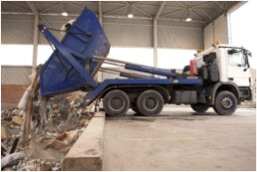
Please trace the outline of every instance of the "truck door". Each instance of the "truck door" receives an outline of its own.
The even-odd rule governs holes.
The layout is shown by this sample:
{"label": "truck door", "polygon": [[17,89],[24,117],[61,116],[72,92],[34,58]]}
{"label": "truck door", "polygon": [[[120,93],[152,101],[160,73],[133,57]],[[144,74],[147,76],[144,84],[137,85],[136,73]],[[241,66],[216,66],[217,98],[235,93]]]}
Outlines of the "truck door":
{"label": "truck door", "polygon": [[243,50],[233,49],[227,49],[227,54],[226,52],[227,58],[227,76],[229,81],[233,81],[234,82],[240,87],[248,87],[250,86],[250,82],[249,77],[250,79],[250,73],[249,69],[246,64],[243,52],[241,51]]}

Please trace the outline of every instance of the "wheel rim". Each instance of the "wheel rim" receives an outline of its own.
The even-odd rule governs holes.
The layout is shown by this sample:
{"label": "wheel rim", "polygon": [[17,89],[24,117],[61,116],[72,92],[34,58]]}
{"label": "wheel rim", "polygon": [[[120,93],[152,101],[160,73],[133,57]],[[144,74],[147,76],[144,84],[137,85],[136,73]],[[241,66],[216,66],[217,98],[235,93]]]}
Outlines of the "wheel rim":
{"label": "wheel rim", "polygon": [[146,99],[145,104],[148,109],[154,109],[156,107],[156,103],[157,104],[155,99],[151,97],[150,97]]}
{"label": "wheel rim", "polygon": [[230,109],[233,105],[233,101],[228,97],[224,97],[221,102],[221,106],[225,109]]}
{"label": "wheel rim", "polygon": [[123,103],[122,99],[118,97],[114,97],[111,101],[110,104],[113,109],[121,109],[123,105]]}

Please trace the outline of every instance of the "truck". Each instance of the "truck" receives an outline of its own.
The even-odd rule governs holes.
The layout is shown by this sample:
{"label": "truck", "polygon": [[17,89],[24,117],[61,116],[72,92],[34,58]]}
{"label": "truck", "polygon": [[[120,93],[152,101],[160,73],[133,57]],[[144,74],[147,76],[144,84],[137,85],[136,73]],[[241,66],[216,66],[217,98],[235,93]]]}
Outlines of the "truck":
{"label": "truck", "polygon": [[[40,31],[55,49],[50,57],[43,66],[40,72],[40,92],[42,97],[47,97],[77,90],[85,91],[86,93],[83,99],[83,106],[87,106],[94,102],[99,103],[102,99],[104,111],[111,116],[125,116],[129,108],[142,115],[157,115],[162,111],[164,104],[174,104],[178,105],[182,104],[191,105],[192,109],[199,113],[204,113],[210,108],[214,108],[215,112],[220,115],[230,115],[234,113],[237,107],[242,101],[251,100],[251,89],[250,67],[248,58],[252,55],[247,49],[240,47],[218,44],[204,51],[199,51],[189,65],[185,67],[182,73],[170,70],[132,63],[111,58],[107,58],[111,45],[96,15],[91,11],[85,7],[75,21],[66,25],[65,35],[61,41],[58,41],[56,37],[51,33],[49,28],[41,24],[38,26]],[[95,78],[98,71],[118,73],[122,78],[106,79],[99,83]],[[102,67],[102,64],[117,66],[123,70]]]}

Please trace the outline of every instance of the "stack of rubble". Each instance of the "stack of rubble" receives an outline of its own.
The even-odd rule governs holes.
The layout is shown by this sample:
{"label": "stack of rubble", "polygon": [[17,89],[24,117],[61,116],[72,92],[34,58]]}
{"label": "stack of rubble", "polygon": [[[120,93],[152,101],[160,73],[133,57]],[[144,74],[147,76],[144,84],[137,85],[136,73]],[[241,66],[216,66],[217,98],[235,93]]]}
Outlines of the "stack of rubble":
{"label": "stack of rubble", "polygon": [[1,139],[1,151],[2,149],[1,157],[2,161],[1,166],[1,170],[34,170],[38,170],[42,171],[47,170],[60,170],[62,159],[88,124],[93,115],[90,110],[85,109],[81,107],[82,96],[77,94],[70,94],[68,95],[56,96],[44,101],[40,100],[33,102],[31,127],[33,132],[30,133],[29,142],[28,146],[24,146],[24,142],[22,140],[22,134],[24,117],[22,111],[16,108],[9,110],[3,110],[1,115],[2,119],[1,124],[2,124]]}

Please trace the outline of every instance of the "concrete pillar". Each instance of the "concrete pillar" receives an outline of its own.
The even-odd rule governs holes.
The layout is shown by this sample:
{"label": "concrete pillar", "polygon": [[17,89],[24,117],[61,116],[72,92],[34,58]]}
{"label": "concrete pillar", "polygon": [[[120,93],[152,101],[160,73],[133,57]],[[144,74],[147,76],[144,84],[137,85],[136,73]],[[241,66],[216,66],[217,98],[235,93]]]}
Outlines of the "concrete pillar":
{"label": "concrete pillar", "polygon": [[34,73],[37,66],[37,62],[38,50],[39,34],[38,26],[39,22],[39,16],[38,14],[34,16],[34,33],[33,48],[33,53],[32,68],[32,73]]}
{"label": "concrete pillar", "polygon": [[[98,15],[99,21],[103,28],[103,19],[102,6],[101,1],[98,1]],[[102,72],[98,71],[97,74],[96,80],[99,82],[103,81],[102,80]]]}
{"label": "concrete pillar", "polygon": [[160,2],[160,6],[154,18],[153,23],[153,42],[154,46],[153,44],[154,52],[154,60],[153,58],[154,67],[158,67],[158,19],[160,15],[161,14],[166,2],[165,1],[161,1],[163,2]]}
{"label": "concrete pillar", "polygon": [[153,59],[153,63],[154,67],[157,67],[158,65],[158,25],[157,20],[153,20],[153,56],[154,54]]}
{"label": "concrete pillar", "polygon": [[103,19],[102,6],[101,1],[99,1],[98,4],[99,17],[99,21],[102,26],[103,26]]}

